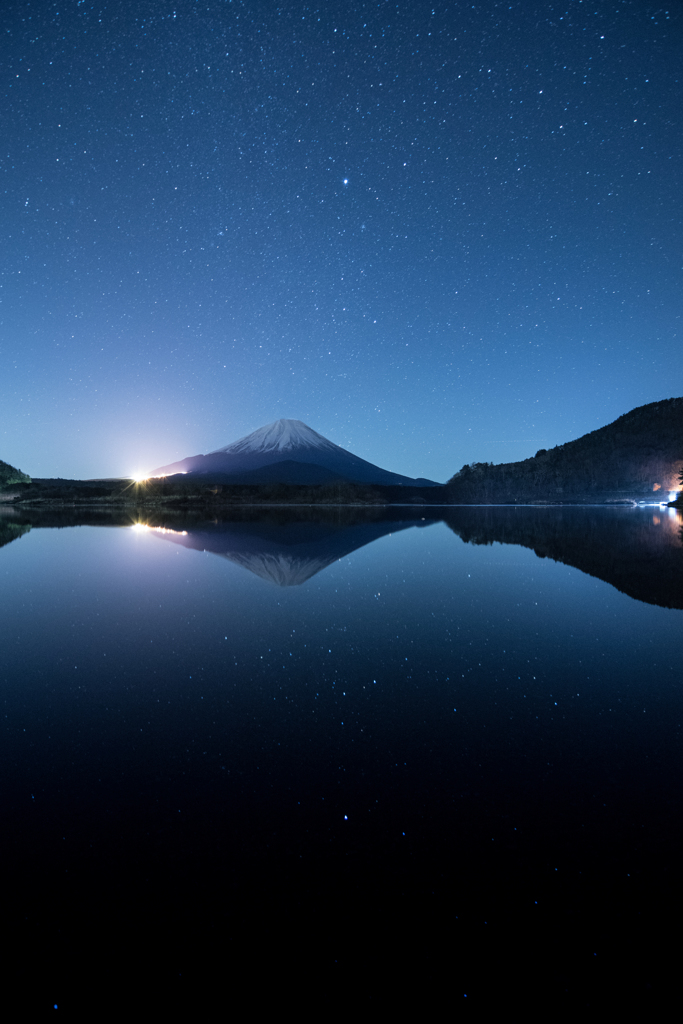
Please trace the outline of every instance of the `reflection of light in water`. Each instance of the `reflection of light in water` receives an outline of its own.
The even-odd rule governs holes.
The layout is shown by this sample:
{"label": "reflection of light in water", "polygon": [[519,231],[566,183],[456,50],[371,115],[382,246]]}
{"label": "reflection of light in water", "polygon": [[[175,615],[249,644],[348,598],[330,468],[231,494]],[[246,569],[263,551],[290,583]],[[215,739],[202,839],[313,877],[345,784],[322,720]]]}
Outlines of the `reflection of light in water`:
{"label": "reflection of light in water", "polygon": [[139,532],[152,532],[164,534],[170,534],[178,536],[186,536],[188,535],[187,531],[174,530],[169,528],[148,526],[150,525],[139,522],[134,524],[133,524],[131,528]]}

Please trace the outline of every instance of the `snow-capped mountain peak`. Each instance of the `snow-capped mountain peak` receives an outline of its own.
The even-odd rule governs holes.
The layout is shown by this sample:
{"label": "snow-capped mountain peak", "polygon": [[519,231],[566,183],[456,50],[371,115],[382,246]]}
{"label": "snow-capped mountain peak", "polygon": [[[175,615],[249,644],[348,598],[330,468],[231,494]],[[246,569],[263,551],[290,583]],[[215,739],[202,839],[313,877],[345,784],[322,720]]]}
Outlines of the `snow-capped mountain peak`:
{"label": "snow-capped mountain peak", "polygon": [[299,420],[293,419],[279,419],[226,446],[210,453],[240,454],[294,451],[303,448],[325,451],[339,451],[339,447]]}
{"label": "snow-capped mountain peak", "polygon": [[368,462],[329,440],[301,421],[293,419],[279,419],[226,446],[204,455],[192,456],[153,471],[149,476],[173,476],[180,473],[200,476],[221,484],[226,481],[257,486],[276,483],[283,483],[311,486],[342,480],[358,483],[391,485],[431,486],[433,482],[420,479],[416,480],[390,472]]}

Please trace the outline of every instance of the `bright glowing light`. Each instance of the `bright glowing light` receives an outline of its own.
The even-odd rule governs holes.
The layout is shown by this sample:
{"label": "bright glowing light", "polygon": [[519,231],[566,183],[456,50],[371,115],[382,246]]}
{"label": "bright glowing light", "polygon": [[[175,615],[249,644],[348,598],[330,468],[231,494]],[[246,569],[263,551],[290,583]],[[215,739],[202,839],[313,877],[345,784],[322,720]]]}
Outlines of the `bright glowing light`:
{"label": "bright glowing light", "polygon": [[178,536],[186,536],[188,535],[187,531],[181,531],[163,527],[155,527],[144,523],[139,522],[132,524],[131,529],[141,533],[145,532],[163,534],[170,534]]}
{"label": "bright glowing light", "polygon": [[346,178],[344,179],[343,180],[343,184],[346,185],[347,185],[349,180],[350,179]]}

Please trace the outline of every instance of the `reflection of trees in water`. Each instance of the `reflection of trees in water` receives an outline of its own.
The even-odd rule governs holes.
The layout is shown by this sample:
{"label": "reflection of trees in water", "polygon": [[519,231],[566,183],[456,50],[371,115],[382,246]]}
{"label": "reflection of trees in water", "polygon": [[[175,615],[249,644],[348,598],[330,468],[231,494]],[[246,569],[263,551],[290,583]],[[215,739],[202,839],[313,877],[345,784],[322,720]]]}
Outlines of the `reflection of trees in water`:
{"label": "reflection of trees in water", "polygon": [[31,525],[13,521],[13,519],[0,516],[0,548],[21,537],[31,529]]}
{"label": "reflection of trees in water", "polygon": [[595,507],[489,507],[449,509],[444,518],[449,527],[467,543],[486,544],[496,542],[519,545],[530,548],[541,558],[548,557],[606,581],[631,597],[670,608],[683,608],[683,532],[681,514],[672,509],[610,509]]}

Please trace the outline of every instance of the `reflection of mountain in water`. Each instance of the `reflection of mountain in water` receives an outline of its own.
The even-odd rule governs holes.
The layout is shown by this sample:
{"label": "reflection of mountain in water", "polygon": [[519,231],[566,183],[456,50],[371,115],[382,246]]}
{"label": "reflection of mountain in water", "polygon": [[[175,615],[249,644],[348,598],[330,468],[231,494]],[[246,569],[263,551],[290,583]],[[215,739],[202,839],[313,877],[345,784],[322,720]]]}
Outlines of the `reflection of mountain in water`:
{"label": "reflection of mountain in water", "polygon": [[[510,543],[531,548],[541,558],[549,557],[601,579],[634,599],[670,608],[683,608],[683,517],[675,510],[657,507],[646,508],[481,506],[364,507],[282,507],[224,509],[224,520],[206,519],[205,511],[162,511],[151,517],[148,509],[139,512],[151,534],[197,550],[215,553],[279,586],[298,586],[339,559],[383,536],[443,520],[464,542],[475,544]],[[0,510],[0,545],[10,542],[32,527],[64,527],[80,525],[134,526],[130,513],[71,509],[63,512],[16,508]]]}
{"label": "reflection of mountain in water", "polygon": [[393,520],[349,522],[320,522],[301,520],[283,523],[261,522],[236,522],[204,523],[189,530],[151,528],[155,535],[187,547],[220,555],[263,579],[283,587],[300,585],[339,559],[387,534],[396,532],[415,525],[428,525],[428,520]]}
{"label": "reflection of mountain in water", "polygon": [[622,592],[638,600],[670,608],[683,608],[683,518],[675,510],[657,507],[606,509],[599,506],[538,508],[504,506],[475,508],[459,507],[449,508],[444,518],[451,529],[467,543],[478,544],[515,544],[532,548],[540,558],[548,557],[606,581]]}
{"label": "reflection of mountain in water", "polygon": [[635,599],[672,608],[683,608],[683,561],[682,518],[675,510],[652,508],[557,507],[551,508],[509,507],[433,507],[421,509],[419,514],[407,509],[375,510],[371,513],[348,510],[320,521],[320,512],[303,510],[238,522],[197,523],[193,526],[160,530],[157,535],[197,550],[213,552],[280,586],[299,585],[337,560],[383,536],[414,526],[442,520],[467,543],[486,544],[497,542],[531,547],[540,558],[550,557],[603,580]]}

